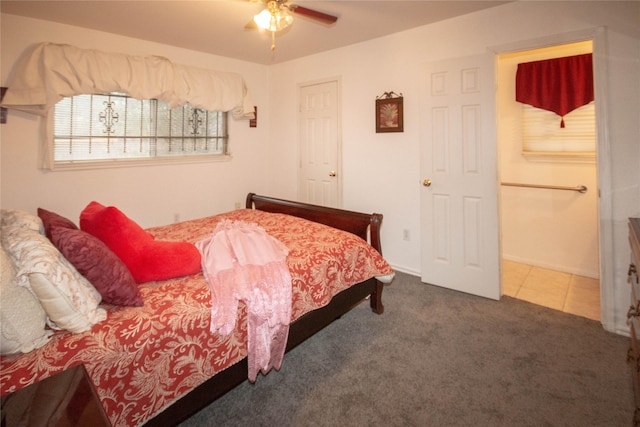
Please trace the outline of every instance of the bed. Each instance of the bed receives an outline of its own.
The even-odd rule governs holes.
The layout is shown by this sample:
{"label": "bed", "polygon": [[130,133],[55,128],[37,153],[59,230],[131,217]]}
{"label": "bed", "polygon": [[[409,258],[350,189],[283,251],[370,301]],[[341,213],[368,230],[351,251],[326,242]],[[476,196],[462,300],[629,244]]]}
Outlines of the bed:
{"label": "bed", "polygon": [[[97,321],[85,332],[55,331],[45,344],[26,353],[2,356],[0,367],[0,386],[2,396],[83,363],[113,426],[174,425],[187,418],[247,379],[247,334],[246,307],[240,303],[236,326],[228,336],[209,332],[211,312],[211,293],[202,272],[172,279],[147,281],[137,286],[143,305],[125,306],[101,303],[98,310],[104,310],[106,319]],[[382,295],[383,283],[393,277],[393,270],[381,256],[380,231],[382,214],[365,214],[250,194],[246,198],[246,208],[210,217],[144,230],[157,241],[196,243],[211,233],[216,224],[225,220],[255,223],[288,247],[287,264],[291,273],[293,292],[291,322],[286,349],[290,350],[367,298],[374,313],[383,314]]]}

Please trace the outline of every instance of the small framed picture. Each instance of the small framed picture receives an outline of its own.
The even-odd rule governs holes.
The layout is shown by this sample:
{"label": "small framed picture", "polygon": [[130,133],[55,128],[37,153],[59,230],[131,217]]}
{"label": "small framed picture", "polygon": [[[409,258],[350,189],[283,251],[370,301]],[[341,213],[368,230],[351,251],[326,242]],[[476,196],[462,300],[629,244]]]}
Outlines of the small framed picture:
{"label": "small framed picture", "polygon": [[403,132],[403,97],[390,98],[380,98],[376,99],[376,133],[395,132]]}

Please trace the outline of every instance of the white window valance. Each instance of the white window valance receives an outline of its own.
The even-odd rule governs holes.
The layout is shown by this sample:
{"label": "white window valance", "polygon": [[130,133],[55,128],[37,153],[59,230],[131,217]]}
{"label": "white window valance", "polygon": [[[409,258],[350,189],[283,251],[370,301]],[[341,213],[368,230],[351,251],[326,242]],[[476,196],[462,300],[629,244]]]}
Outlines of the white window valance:
{"label": "white window valance", "polygon": [[243,77],[235,73],[214,71],[174,64],[166,58],[155,56],[135,56],[82,49],[68,45],[48,43],[40,43],[23,56],[16,66],[1,106],[44,116],[63,98],[81,94],[123,92],[136,99],[159,99],[165,101],[173,108],[186,104],[207,110],[231,112],[235,118],[253,118],[254,109]]}

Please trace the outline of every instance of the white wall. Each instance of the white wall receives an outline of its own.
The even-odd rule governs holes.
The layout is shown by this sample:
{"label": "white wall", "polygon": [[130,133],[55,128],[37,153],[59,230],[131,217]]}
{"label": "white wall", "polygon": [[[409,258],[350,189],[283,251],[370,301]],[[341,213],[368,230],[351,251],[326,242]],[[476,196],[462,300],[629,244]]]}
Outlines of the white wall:
{"label": "white wall", "polygon": [[595,159],[555,158],[547,156],[541,158],[525,157],[522,153],[522,104],[515,101],[515,78],[518,64],[550,58],[592,53],[591,43],[584,42],[555,48],[520,52],[501,56],[497,66],[498,90],[497,99],[499,114],[499,169],[501,182],[523,183],[568,186],[585,185],[588,189],[587,193],[505,186],[501,188],[501,225],[503,258],[541,267],[599,279],[597,180]]}
{"label": "white wall", "polygon": [[1,206],[34,212],[39,207],[55,211],[76,221],[82,208],[92,200],[119,207],[128,215],[145,227],[173,222],[176,215],[182,220],[200,217],[233,209],[238,201],[244,206],[244,198],[249,191],[265,194],[267,187],[264,177],[269,173],[269,166],[263,161],[269,150],[268,140],[267,73],[265,66],[81,28],[9,15],[1,14],[1,86],[7,86],[9,77],[16,60],[28,46],[41,42],[67,43],[82,48],[135,55],[157,55],[166,57],[176,63],[222,71],[237,72],[244,76],[254,103],[261,109],[257,128],[249,128],[248,121],[229,120],[231,161],[210,163],[197,163],[93,170],[89,171],[45,171],[37,168],[40,134],[39,119],[29,114],[9,111],[7,124],[0,125],[1,153]]}
{"label": "white wall", "polygon": [[[640,2],[516,2],[367,42],[270,67],[271,132],[269,137],[282,166],[273,176],[272,189],[285,197],[296,197],[296,128],[290,125],[296,116],[297,86],[305,82],[339,76],[342,82],[342,115],[344,208],[383,213],[382,240],[385,257],[399,270],[420,274],[420,205],[421,177],[419,173],[420,142],[419,128],[421,103],[417,96],[420,86],[419,65],[432,61],[481,53],[504,45],[606,26],[606,61],[608,76],[608,127],[612,165],[611,176],[599,178],[611,181],[611,218],[604,218],[612,227],[604,232],[613,233],[613,253],[603,254],[615,265],[614,280],[609,284],[613,302],[608,329],[624,331],[629,290],[625,281],[629,258],[626,223],[629,216],[640,215],[640,100]],[[375,134],[373,113],[375,97],[388,90],[404,94],[404,133]],[[402,229],[410,229],[411,241],[402,240]]]}

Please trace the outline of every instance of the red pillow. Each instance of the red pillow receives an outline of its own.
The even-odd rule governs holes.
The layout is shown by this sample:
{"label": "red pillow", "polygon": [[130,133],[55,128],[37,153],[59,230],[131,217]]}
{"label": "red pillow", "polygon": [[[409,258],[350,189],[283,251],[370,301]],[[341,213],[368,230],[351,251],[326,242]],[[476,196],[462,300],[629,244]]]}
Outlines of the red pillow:
{"label": "red pillow", "polygon": [[55,226],[69,229],[73,229],[77,230],[78,228],[72,221],[56,213],[40,208],[39,207],[37,211],[38,216],[42,220],[45,232],[46,237],[51,241],[51,228]]}
{"label": "red pillow", "polygon": [[159,280],[164,280],[198,273],[201,269],[200,254],[194,244],[187,242],[179,242],[157,241],[136,223],[115,207],[111,206],[106,207],[96,202],[91,202],[80,214],[80,228],[90,234],[98,238],[122,260],[138,283]]}
{"label": "red pillow", "polygon": [[55,226],[51,227],[51,241],[65,257],[96,289],[101,294],[103,302],[115,305],[128,306],[142,306],[143,302],[137,285],[133,277],[125,265],[105,244],[95,237],[80,230]]}

